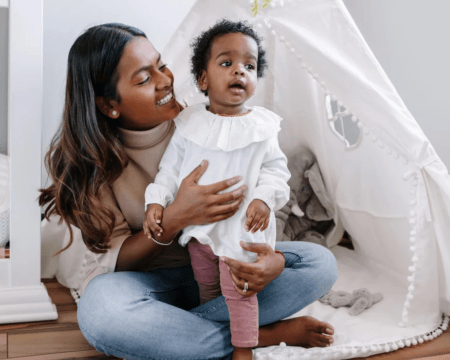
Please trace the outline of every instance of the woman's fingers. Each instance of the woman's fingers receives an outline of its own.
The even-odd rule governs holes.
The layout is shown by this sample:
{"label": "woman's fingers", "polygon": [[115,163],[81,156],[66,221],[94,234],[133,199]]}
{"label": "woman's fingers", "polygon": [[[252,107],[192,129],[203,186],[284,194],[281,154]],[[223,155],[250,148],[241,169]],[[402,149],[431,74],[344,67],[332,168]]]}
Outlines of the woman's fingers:
{"label": "woman's fingers", "polygon": [[221,205],[219,205],[220,209],[219,210],[218,208],[219,212],[224,212],[237,211],[239,208],[239,206],[244,199],[244,196],[240,196],[235,200],[233,202]]}
{"label": "woman's fingers", "polygon": [[[245,297],[253,296],[252,295],[257,293],[259,291],[256,291],[256,290],[251,282],[243,278],[236,276],[231,270],[230,273],[233,283],[234,281],[236,291],[242,296]],[[248,288],[246,292],[243,291],[245,284],[246,280],[248,283]]]}
{"label": "woman's fingers", "polygon": [[194,169],[188,176],[186,176],[185,180],[189,180],[195,182],[193,183],[197,183],[200,178],[206,170],[207,166],[208,166],[208,162],[207,160],[203,160],[201,164]]}
{"label": "woman's fingers", "polygon": [[239,210],[239,206],[244,199],[243,195],[231,203],[226,204],[222,205],[216,205],[214,209],[210,211],[212,215],[211,222],[215,222],[230,218],[232,216]]}
{"label": "woman's fingers", "polygon": [[229,267],[232,274],[239,278],[248,279],[253,276],[252,267],[252,263],[245,262],[222,256],[221,258]]}
{"label": "woman's fingers", "polygon": [[[242,176],[235,176],[235,177],[225,180],[221,181],[208,185],[205,186],[206,190],[212,194],[216,194],[236,184],[242,180]],[[239,196],[243,194],[241,193],[235,195],[234,198]],[[229,194],[233,192],[231,192],[226,193]],[[234,199],[230,199],[229,201],[233,200]],[[234,190],[236,193],[237,188],[236,190]]]}
{"label": "woman's fingers", "polygon": [[[240,245],[244,250],[256,253],[257,253],[259,257],[261,255],[265,255],[271,252],[273,252],[273,249],[268,244],[264,243],[249,243],[241,241]],[[254,263],[250,263],[250,265],[256,264]]]}
{"label": "woman's fingers", "polygon": [[243,292],[243,289],[239,287],[235,287],[236,291],[237,292],[243,297],[249,297],[257,293],[258,292],[249,288],[246,292]]}
{"label": "woman's fingers", "polygon": [[[240,187],[230,192],[219,194],[218,195],[216,191],[213,191],[210,193],[214,194],[214,201],[218,204],[225,204],[233,201],[243,195],[246,190],[247,190],[247,186],[245,185],[241,185]],[[207,190],[211,192],[210,188]],[[207,185],[208,188],[210,185]]]}
{"label": "woman's fingers", "polygon": [[[260,277],[264,276],[261,272],[261,265],[257,262],[253,263],[245,262],[233,259],[227,257],[223,257],[224,260],[229,267],[232,273],[233,273],[238,277],[250,280],[257,285],[260,283]],[[272,251],[273,252],[272,248],[268,244],[262,243],[246,243],[241,241],[240,243],[242,248],[247,251],[254,252],[258,254],[258,258],[267,254]]]}
{"label": "woman's fingers", "polygon": [[226,189],[242,180],[242,177],[239,176],[209,185],[197,185],[197,182],[206,169],[207,165],[207,161],[203,161],[202,164],[192,171],[181,183],[174,202],[169,206],[178,210],[181,214],[179,223],[183,228],[190,225],[199,225],[211,223],[232,217],[239,208],[239,206],[243,200],[243,194],[247,187],[243,185],[233,191],[222,194],[217,193]]}
{"label": "woman's fingers", "polygon": [[211,218],[211,222],[216,222],[224,220],[229,218],[233,216],[237,211],[237,208],[236,210],[226,213],[220,213],[216,215]]}

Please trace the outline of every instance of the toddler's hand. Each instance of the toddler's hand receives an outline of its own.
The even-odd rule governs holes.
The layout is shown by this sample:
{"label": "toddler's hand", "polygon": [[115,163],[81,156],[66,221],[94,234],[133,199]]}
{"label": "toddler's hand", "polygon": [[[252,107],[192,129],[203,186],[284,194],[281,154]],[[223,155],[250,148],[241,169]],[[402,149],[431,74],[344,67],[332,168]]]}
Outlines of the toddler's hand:
{"label": "toddler's hand", "polygon": [[152,236],[159,236],[164,230],[158,225],[162,222],[163,207],[158,204],[149,204],[146,211],[145,215],[145,219],[143,225],[143,230],[150,240]]}
{"label": "toddler's hand", "polygon": [[258,230],[264,231],[267,227],[269,223],[270,210],[266,203],[258,199],[254,199],[250,204],[246,212],[247,220],[245,224],[245,229],[248,233],[251,229],[253,234]]}

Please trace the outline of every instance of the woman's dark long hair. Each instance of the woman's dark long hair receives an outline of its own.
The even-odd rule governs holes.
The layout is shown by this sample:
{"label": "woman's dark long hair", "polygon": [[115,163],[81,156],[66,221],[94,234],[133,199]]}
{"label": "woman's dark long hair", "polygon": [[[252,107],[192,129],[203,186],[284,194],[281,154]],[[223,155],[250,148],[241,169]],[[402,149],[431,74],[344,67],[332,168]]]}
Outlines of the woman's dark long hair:
{"label": "woman's dark long hair", "polygon": [[102,192],[118,178],[128,163],[124,148],[121,142],[116,121],[102,114],[96,105],[95,97],[103,97],[121,102],[116,88],[118,77],[116,69],[126,45],[137,36],[146,37],[143,32],[135,28],[121,24],[104,24],[87,29],[75,42],[69,51],[65,100],[62,123],[52,140],[45,158],[45,165],[52,181],[51,186],[40,190],[39,202],[41,206],[48,205],[45,211],[45,218],[57,213],[70,228],[70,243],[61,252],[68,248],[73,243],[73,235],[69,224],[79,228],[83,235],[83,241],[90,250],[97,253],[105,253],[109,247],[108,242],[115,225],[115,216],[102,202]]}

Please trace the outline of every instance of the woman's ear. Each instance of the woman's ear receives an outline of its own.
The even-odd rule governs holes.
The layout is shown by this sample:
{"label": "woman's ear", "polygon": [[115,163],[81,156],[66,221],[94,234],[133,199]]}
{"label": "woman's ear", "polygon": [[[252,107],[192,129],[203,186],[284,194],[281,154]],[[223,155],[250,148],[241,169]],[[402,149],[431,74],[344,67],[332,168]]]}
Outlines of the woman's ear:
{"label": "woman's ear", "polygon": [[114,108],[116,107],[116,103],[114,100],[110,100],[104,97],[100,96],[95,98],[95,101],[97,106],[104,115],[108,117],[113,119],[117,119],[120,115],[119,111],[118,111]]}
{"label": "woman's ear", "polygon": [[199,88],[203,91],[206,91],[208,88],[206,73],[206,72],[207,71],[203,70],[201,75],[200,76],[198,80],[198,84]]}

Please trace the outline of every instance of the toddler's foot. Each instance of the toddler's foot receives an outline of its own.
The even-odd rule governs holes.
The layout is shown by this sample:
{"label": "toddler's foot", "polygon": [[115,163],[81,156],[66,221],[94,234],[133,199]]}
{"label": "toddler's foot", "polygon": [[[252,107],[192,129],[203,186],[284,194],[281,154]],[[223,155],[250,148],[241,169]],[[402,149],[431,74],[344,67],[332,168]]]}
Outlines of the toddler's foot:
{"label": "toddler's foot", "polygon": [[252,360],[252,348],[243,348],[235,347],[233,352],[232,359],[230,360]]}
{"label": "toddler's foot", "polygon": [[258,346],[266,346],[277,345],[281,342],[285,342],[288,346],[317,347],[325,347],[331,345],[334,341],[332,336],[334,333],[334,329],[330,324],[318,320],[309,316],[300,317],[281,321],[260,328],[260,341]]}

